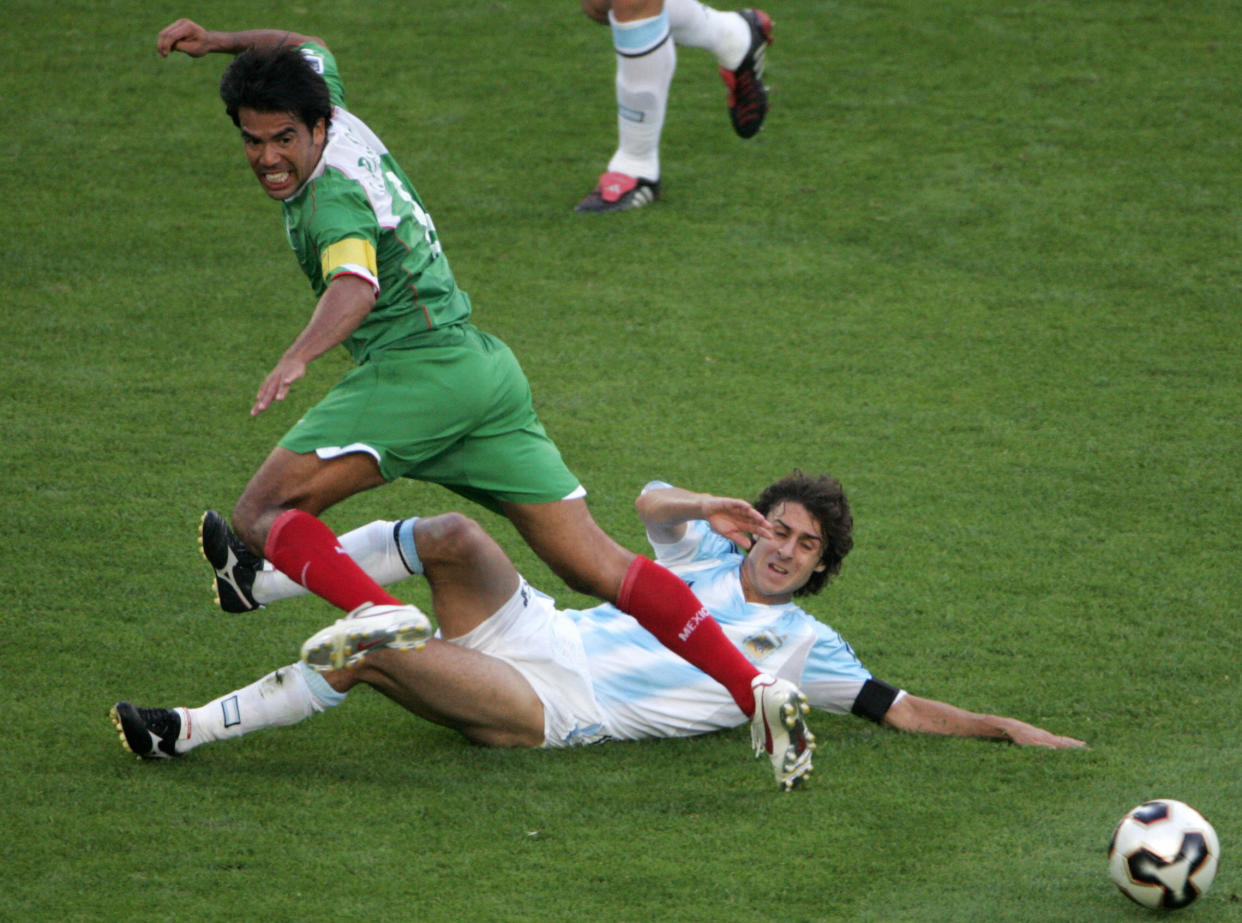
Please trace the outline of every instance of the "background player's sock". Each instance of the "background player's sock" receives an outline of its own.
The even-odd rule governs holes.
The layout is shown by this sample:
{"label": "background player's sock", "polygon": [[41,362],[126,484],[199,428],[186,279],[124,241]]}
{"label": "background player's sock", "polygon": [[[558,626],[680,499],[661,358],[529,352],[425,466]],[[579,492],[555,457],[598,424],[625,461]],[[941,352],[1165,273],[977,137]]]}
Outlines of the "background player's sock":
{"label": "background player's sock", "polygon": [[663,12],[657,17],[620,23],[609,14],[617,57],[616,90],[618,109],[619,146],[609,163],[607,170],[654,181],[660,179],[659,144],[671,80],[676,64],[675,45],[669,38],[668,14]]}
{"label": "background player's sock", "polygon": [[[376,520],[340,536],[339,543],[349,556],[379,585],[386,586],[424,571],[413,541],[413,526],[419,517],[396,521]],[[264,568],[256,573],[251,592],[256,601],[265,605],[273,601],[308,594],[308,590],[278,570]]]}
{"label": "background player's sock", "polygon": [[618,594],[617,607],[631,615],[667,647],[726,687],[741,710],[749,717],[754,713],[754,696],[749,683],[760,672],[745,658],[686,584],[671,572],[640,554],[630,565]]}
{"label": "background player's sock", "polygon": [[272,672],[252,684],[218,698],[200,707],[182,709],[182,730],[175,748],[179,754],[206,743],[239,737],[257,730],[294,724],[344,701],[347,694],[335,691],[322,676],[300,661]]}
{"label": "background player's sock", "polygon": [[721,67],[731,71],[739,67],[749,48],[751,37],[750,26],[735,12],[723,12],[707,6],[697,0],[665,0],[664,7],[669,19],[670,33],[678,45],[703,49],[712,53]]}
{"label": "background player's sock", "polygon": [[386,592],[360,568],[341,546],[337,537],[323,522],[306,512],[294,509],[282,513],[273,524],[264,547],[265,557],[279,570],[311,592],[347,612],[351,611],[366,603],[404,605],[401,601]]}

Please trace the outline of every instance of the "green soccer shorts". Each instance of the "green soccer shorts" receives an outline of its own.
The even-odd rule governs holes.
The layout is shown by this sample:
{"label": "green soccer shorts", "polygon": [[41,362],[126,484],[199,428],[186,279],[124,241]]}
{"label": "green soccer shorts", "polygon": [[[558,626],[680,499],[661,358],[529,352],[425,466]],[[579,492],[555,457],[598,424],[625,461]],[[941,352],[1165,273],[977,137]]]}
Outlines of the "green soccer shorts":
{"label": "green soccer shorts", "polygon": [[323,459],[360,451],[374,456],[386,481],[404,477],[438,483],[496,512],[499,501],[530,503],[551,502],[585,494],[534,412],[529,384],[514,354],[502,341],[467,324],[438,329],[421,338],[419,347],[386,351],[351,371],[280,440],[279,446],[300,454],[315,452]]}

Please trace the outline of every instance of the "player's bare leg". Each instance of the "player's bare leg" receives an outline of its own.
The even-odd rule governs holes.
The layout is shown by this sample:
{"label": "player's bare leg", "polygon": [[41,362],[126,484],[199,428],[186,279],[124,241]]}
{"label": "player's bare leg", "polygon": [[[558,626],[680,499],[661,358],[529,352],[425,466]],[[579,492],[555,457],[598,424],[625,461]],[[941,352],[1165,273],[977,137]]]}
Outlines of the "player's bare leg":
{"label": "player's bare leg", "polygon": [[253,476],[235,505],[232,517],[233,529],[251,551],[262,556],[273,522],[289,509],[298,509],[315,516],[346,498],[385,483],[374,457],[364,452],[352,452],[324,460],[314,453],[297,453],[276,446]]}
{"label": "player's bare leg", "polygon": [[429,721],[455,729],[475,743],[499,747],[540,747],[544,742],[544,710],[541,701],[525,678],[512,666],[496,658],[433,638],[422,651],[378,650],[368,654],[358,666],[324,675],[330,685],[342,693],[360,682],[367,683],[410,712]]}
{"label": "player's bare leg", "polygon": [[443,637],[451,639],[469,633],[507,603],[520,586],[521,579],[510,559],[491,536],[475,521],[461,514],[450,513],[433,517],[421,518],[414,523],[413,534],[417,555],[432,595],[433,607]]}

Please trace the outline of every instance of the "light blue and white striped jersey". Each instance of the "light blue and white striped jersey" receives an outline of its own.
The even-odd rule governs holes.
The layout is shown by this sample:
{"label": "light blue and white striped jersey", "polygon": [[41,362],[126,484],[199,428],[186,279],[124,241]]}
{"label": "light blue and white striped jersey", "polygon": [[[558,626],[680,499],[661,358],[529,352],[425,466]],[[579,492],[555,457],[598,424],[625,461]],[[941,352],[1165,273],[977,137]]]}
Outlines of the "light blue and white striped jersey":
{"label": "light blue and white striped jersey", "polygon": [[[745,656],[761,670],[799,684],[812,707],[840,714],[848,714],[863,684],[872,677],[840,635],[792,602],[776,606],[747,603],[744,597],[739,573],[744,554],[702,521],[688,522],[685,536],[675,544],[652,543],[656,560],[686,582]],[[610,736],[618,739],[687,736],[741,725],[748,722],[725,688],[663,646],[633,618],[608,604],[585,610],[565,610],[579,628],[592,675],[595,695]]]}

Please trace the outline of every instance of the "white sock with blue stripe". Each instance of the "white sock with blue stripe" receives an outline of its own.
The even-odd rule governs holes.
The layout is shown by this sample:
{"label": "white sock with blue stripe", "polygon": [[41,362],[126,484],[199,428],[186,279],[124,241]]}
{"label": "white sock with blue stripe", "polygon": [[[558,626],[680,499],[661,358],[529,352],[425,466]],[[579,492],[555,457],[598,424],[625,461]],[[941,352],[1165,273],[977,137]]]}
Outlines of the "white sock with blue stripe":
{"label": "white sock with blue stripe", "polygon": [[654,181],[660,179],[659,144],[676,57],[674,42],[670,39],[668,13],[662,10],[659,16],[620,23],[609,13],[617,61],[616,86],[618,117],[619,146],[609,163],[607,170]]}
{"label": "white sock with blue stripe", "polygon": [[295,724],[344,701],[347,694],[335,691],[320,674],[299,661],[265,675],[254,683],[220,697],[198,708],[182,709],[182,729],[176,747],[179,754],[206,743],[239,737],[258,730]]}

